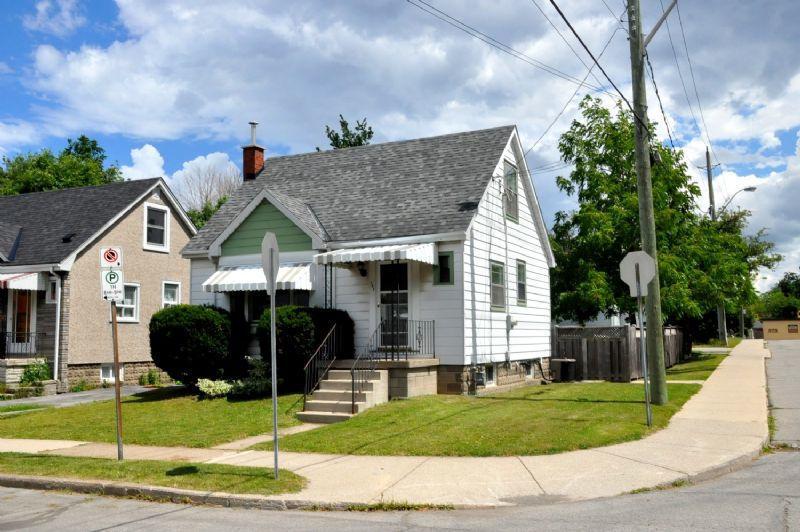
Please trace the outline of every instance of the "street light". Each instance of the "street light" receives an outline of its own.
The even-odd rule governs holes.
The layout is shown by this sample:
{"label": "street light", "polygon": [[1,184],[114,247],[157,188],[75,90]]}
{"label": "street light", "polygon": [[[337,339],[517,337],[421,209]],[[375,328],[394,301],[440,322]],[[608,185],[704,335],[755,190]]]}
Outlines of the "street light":
{"label": "street light", "polygon": [[724,204],[719,211],[724,211],[727,207],[738,194],[742,192],[755,192],[758,188],[755,186],[749,186],[741,189],[734,193]]}

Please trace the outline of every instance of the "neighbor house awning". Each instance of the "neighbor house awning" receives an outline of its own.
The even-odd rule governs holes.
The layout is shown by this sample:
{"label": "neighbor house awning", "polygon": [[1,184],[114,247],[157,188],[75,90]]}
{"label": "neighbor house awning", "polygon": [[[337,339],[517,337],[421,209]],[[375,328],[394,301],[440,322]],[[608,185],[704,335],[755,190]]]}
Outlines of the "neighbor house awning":
{"label": "neighbor house awning", "polygon": [[[204,292],[255,291],[267,290],[266,279],[261,266],[238,266],[236,267],[225,267],[212,274],[202,285]],[[307,263],[289,264],[279,266],[277,278],[277,290],[312,290],[311,269],[311,264]]]}
{"label": "neighbor house awning", "polygon": [[436,255],[434,243],[419,243],[414,244],[379,246],[344,249],[337,250],[315,255],[314,259],[317,264],[333,264],[378,261],[399,260],[414,261],[429,264],[435,264]]}
{"label": "neighbor house awning", "polygon": [[0,288],[6,289],[23,290],[46,290],[46,285],[45,274],[38,272],[32,272],[30,273],[0,273]]}

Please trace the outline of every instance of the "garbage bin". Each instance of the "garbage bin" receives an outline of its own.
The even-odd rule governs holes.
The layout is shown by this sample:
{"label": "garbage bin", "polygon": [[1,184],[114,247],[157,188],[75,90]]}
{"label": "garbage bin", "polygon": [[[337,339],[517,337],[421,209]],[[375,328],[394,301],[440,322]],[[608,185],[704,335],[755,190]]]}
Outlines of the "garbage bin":
{"label": "garbage bin", "polygon": [[576,364],[576,360],[569,358],[558,358],[550,360],[551,363],[554,367],[555,376],[554,380],[560,382],[571,382],[575,380]]}

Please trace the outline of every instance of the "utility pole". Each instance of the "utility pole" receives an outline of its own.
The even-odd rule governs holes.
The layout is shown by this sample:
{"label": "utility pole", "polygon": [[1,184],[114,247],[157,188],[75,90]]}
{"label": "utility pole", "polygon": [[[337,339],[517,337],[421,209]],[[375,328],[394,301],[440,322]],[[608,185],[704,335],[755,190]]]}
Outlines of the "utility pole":
{"label": "utility pole", "polygon": [[[648,373],[650,377],[652,403],[659,405],[667,404],[668,398],[665,369],[660,287],[659,275],[650,163],[650,145],[647,108],[644,60],[645,51],[641,20],[639,0],[628,0],[627,8],[633,91],[633,105],[635,132],[635,150],[640,229],[643,250],[656,261],[655,275],[648,287],[648,295],[646,299]],[[649,41],[676,2],[669,7],[662,16],[647,39]]]}
{"label": "utility pole", "polygon": [[[716,209],[713,185],[712,168],[709,148],[706,146],[706,167],[710,204],[709,210],[711,219],[715,222],[717,219],[717,213]],[[723,302],[717,302],[717,321],[718,337],[725,347],[728,345],[725,309]]]}

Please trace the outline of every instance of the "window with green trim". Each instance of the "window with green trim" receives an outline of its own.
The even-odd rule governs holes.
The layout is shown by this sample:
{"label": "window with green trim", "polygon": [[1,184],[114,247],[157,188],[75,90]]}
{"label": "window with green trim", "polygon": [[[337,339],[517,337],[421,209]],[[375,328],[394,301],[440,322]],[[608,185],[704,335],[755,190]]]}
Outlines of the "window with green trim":
{"label": "window with green trim", "polygon": [[518,172],[516,166],[504,160],[504,191],[503,198],[506,217],[514,221],[518,221]]}
{"label": "window with green trim", "polygon": [[433,279],[434,285],[454,285],[454,255],[452,251],[438,252],[438,264],[433,266]]}
{"label": "window with green trim", "polygon": [[518,306],[525,306],[527,301],[526,269],[526,262],[519,260],[517,262],[517,302]]}
{"label": "window with green trim", "polygon": [[505,268],[502,263],[491,261],[490,266],[491,274],[490,279],[491,283],[490,302],[492,310],[505,310]]}

